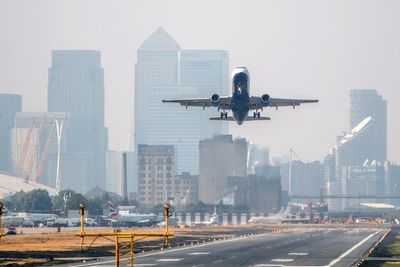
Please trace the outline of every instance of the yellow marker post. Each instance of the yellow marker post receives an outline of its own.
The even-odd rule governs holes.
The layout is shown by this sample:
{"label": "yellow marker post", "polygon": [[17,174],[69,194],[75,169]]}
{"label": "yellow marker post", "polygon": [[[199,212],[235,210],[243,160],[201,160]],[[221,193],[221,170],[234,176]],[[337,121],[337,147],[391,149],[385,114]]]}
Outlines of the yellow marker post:
{"label": "yellow marker post", "polygon": [[80,233],[75,235],[81,237],[81,247],[83,248],[84,241],[84,237],[88,236],[97,237],[115,237],[115,266],[119,267],[121,258],[120,255],[121,250],[119,244],[121,239],[130,239],[130,245],[129,252],[130,256],[129,258],[130,262],[130,266],[133,266],[134,258],[134,237],[165,237],[164,243],[164,247],[168,245],[168,239],[170,236],[174,236],[174,234],[169,232],[168,226],[168,222],[170,205],[167,203],[164,204],[166,225],[164,233],[157,233],[149,232],[145,233],[125,232],[111,232],[95,233],[85,232],[84,225],[84,212],[85,206],[82,204],[80,204],[80,210],[81,222]]}
{"label": "yellow marker post", "polygon": [[2,220],[3,210],[4,204],[1,200],[0,202],[0,239],[1,241],[1,237],[5,235],[3,231]]}
{"label": "yellow marker post", "polygon": [[83,247],[84,239],[84,211],[85,207],[83,203],[82,203],[79,205],[80,209],[80,229],[81,243],[81,247]]}
{"label": "yellow marker post", "polygon": [[169,231],[168,233],[169,219],[169,214],[170,204],[166,202],[164,205],[165,217],[165,226],[166,224],[165,231],[165,236],[164,245],[165,247],[168,246],[168,239]]}

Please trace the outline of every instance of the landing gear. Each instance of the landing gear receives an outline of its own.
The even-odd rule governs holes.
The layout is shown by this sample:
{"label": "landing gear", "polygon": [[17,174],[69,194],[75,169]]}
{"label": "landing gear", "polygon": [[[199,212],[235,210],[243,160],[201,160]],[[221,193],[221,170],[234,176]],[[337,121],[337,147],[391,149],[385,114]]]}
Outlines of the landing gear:
{"label": "landing gear", "polygon": [[253,112],[253,118],[260,118],[260,112],[259,112],[255,111],[257,112]]}
{"label": "landing gear", "polygon": [[227,118],[227,113],[225,110],[223,113],[222,111],[220,117],[223,118]]}

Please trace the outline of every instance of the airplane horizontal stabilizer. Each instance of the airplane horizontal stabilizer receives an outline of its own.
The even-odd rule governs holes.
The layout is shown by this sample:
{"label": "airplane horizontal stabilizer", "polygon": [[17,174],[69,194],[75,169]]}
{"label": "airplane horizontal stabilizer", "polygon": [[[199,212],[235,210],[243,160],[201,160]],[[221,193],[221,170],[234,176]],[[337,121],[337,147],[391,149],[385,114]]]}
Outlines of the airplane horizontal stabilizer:
{"label": "airplane horizontal stabilizer", "polygon": [[208,119],[212,120],[216,120],[231,121],[235,121],[235,119],[231,116],[230,116],[226,118],[225,117],[221,118],[222,117],[212,117]]}
{"label": "airplane horizontal stabilizer", "polygon": [[[213,120],[230,121],[235,121],[235,119],[231,116],[230,116],[226,118],[216,117],[212,117],[208,119]],[[266,120],[270,120],[270,118],[269,117],[265,117],[255,118],[251,116],[248,116],[246,119],[246,121],[253,121]]]}
{"label": "airplane horizontal stabilizer", "polygon": [[246,119],[246,121],[251,121],[266,120],[271,120],[271,118],[269,117],[265,117],[255,118],[251,116],[248,116]]}

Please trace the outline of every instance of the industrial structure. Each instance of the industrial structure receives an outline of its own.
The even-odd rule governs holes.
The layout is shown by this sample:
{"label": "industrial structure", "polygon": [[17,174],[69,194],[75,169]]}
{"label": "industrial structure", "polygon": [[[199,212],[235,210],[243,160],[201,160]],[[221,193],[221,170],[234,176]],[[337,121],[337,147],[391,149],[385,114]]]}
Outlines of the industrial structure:
{"label": "industrial structure", "polygon": [[67,113],[61,112],[17,112],[15,118],[15,122],[11,130],[12,164],[14,175],[32,181],[37,182],[52,187],[56,187],[58,180],[58,190],[60,190],[61,184],[60,163],[61,165],[61,152],[65,152],[66,148],[66,139],[62,138],[61,123],[66,126],[65,128],[68,132],[69,121],[69,117]]}

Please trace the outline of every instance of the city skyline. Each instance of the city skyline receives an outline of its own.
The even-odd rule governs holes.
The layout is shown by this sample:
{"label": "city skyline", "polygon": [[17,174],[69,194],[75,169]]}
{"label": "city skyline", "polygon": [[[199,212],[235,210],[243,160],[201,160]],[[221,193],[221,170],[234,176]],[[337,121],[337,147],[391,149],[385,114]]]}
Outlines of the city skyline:
{"label": "city skyline", "polygon": [[[46,98],[47,68],[50,64],[51,49],[93,49],[102,51],[102,66],[105,70],[106,106],[106,125],[110,127],[110,150],[127,150],[130,144],[133,98],[133,81],[132,76],[136,50],[147,36],[161,26],[185,48],[204,49],[221,49],[229,51],[231,58],[230,69],[239,65],[249,66],[252,74],[252,93],[266,92],[277,97],[291,96],[320,98],[320,103],[314,107],[305,107],[294,112],[290,108],[275,113],[271,108],[265,113],[273,118],[271,122],[240,127],[229,124],[231,134],[245,138],[265,147],[270,147],[272,156],[285,154],[292,146],[306,161],[321,160],[335,141],[334,137],[347,128],[348,90],[352,88],[375,88],[388,102],[388,160],[400,162],[399,140],[400,128],[395,117],[400,111],[393,101],[399,97],[397,89],[400,82],[396,70],[400,61],[397,51],[400,41],[395,33],[400,22],[394,12],[399,4],[394,2],[383,5],[374,5],[375,1],[337,1],[330,6],[310,1],[298,3],[288,1],[260,3],[247,6],[255,15],[240,23],[234,20],[227,22],[217,20],[224,10],[225,2],[215,3],[208,22],[197,23],[187,19],[189,15],[196,17],[205,12],[203,5],[198,6],[200,12],[181,14],[176,11],[178,2],[173,1],[159,10],[152,10],[151,5],[155,2],[132,4],[123,1],[113,7],[112,21],[105,15],[110,10],[106,4],[98,5],[92,21],[86,21],[88,10],[94,6],[89,3],[82,5],[77,11],[75,3],[56,5],[46,1],[33,4],[22,1],[2,5],[0,32],[5,34],[0,49],[0,71],[5,74],[0,77],[0,93],[23,94],[23,111],[46,111]],[[27,47],[20,41],[23,36],[29,36],[31,45]],[[257,25],[261,25],[262,31],[249,32]],[[234,7],[231,14],[241,15],[239,8]],[[243,30],[243,41],[235,34]],[[34,21],[31,26],[17,21]],[[24,79],[17,79],[20,73],[24,74]],[[320,20],[317,26],[313,24],[314,19]],[[341,18],[336,15],[346,10]],[[74,10],[74,21],[69,17]],[[302,138],[292,136],[294,131]],[[311,146],[316,148],[312,151],[306,148]],[[60,15],[63,23],[57,22]],[[140,13],[147,14],[145,19]],[[35,8],[23,8],[31,5]],[[139,23],[144,19],[146,23]]]}

